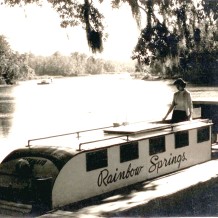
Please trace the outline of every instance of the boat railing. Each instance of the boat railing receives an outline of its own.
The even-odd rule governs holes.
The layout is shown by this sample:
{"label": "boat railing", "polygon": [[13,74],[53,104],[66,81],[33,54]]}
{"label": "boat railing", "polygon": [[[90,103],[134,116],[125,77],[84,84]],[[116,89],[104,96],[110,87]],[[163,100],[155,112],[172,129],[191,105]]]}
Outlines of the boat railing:
{"label": "boat railing", "polygon": [[[139,131],[135,133],[136,132],[124,132],[123,134],[117,133],[118,134],[120,135],[111,137],[95,140],[92,140],[79,143],[79,151],[81,150],[81,146],[87,144],[103,141],[110,140],[118,138],[126,137],[126,141],[129,141],[129,137],[136,134],[136,133],[139,134],[145,132],[154,131],[158,131],[166,129],[171,129],[171,131],[174,131],[174,128],[180,126],[187,124],[187,122],[191,122],[189,121],[188,121],[177,123],[171,124],[173,123],[167,123],[167,121],[155,121],[150,123],[163,123],[168,124],[160,127],[148,129]],[[77,131],[75,132],[62,134],[44,137],[32,139],[28,140],[28,144],[27,147],[28,147],[32,146],[29,144],[34,141],[52,138],[65,136],[70,135],[77,135],[78,140],[80,138],[80,134],[83,133],[100,130],[104,129],[108,129],[115,126],[108,126],[106,127],[96,128],[85,130]],[[198,119],[200,120],[196,120],[190,121],[193,123],[201,121],[202,122],[208,123],[212,123],[211,120],[207,119]],[[115,133],[117,132],[113,132]]]}
{"label": "boat railing", "polygon": [[79,151],[83,150],[81,148],[82,145],[88,144],[95,143],[99,142],[104,141],[115,139],[126,137],[126,139],[127,140],[123,139],[128,142],[129,140],[129,136],[132,134],[128,134],[124,135],[121,135],[112,137],[106,138],[95,140],[88,141],[86,142],[82,142],[79,144],[79,148],[78,151]]}
{"label": "boat railing", "polygon": [[106,127],[94,128],[90,129],[77,131],[69,133],[55,135],[44,137],[37,138],[33,139],[29,139],[28,142],[27,148],[28,147],[32,146],[29,144],[34,141],[42,140],[47,139],[59,137],[70,135],[77,135],[78,140],[80,138],[80,134],[83,133],[94,131],[95,131],[99,130],[114,127],[112,126],[108,126]]}
{"label": "boat railing", "polygon": [[[127,133],[121,134],[118,136],[117,136],[106,138],[90,141],[82,142],[79,144],[79,148],[78,151],[82,151],[81,146],[84,145],[99,142],[103,141],[110,140],[118,138],[126,137],[127,138],[123,140],[126,140],[128,143],[130,137],[134,135],[135,135],[134,131],[133,133]],[[168,125],[160,127],[149,129],[148,128],[147,132],[151,131],[155,131],[167,129],[170,129],[171,132],[173,132],[175,127],[179,126],[186,125],[188,121],[184,121],[186,122],[174,123],[172,124],[168,123]],[[207,119],[200,119],[201,122],[207,123],[211,124],[211,120]],[[190,122],[194,123],[199,122],[199,120],[193,120]],[[163,123],[163,121],[156,121],[153,123]],[[141,131],[137,133],[139,133],[139,134],[144,132],[142,131]]]}
{"label": "boat railing", "polygon": [[[131,133],[127,133],[121,134],[118,136],[117,136],[106,138],[96,140],[92,140],[84,142],[82,142],[79,144],[79,148],[78,151],[80,151],[82,150],[81,147],[83,145],[94,143],[95,143],[103,141],[110,140],[118,138],[123,138],[124,136],[124,140],[129,141],[129,137],[133,136],[136,134],[133,132]],[[172,124],[168,124],[168,125],[156,128],[148,129],[147,128],[147,132],[152,131],[158,131],[166,129],[170,129],[171,132],[173,132],[175,127],[186,125],[188,124],[186,123],[191,121],[186,121],[184,122],[176,123]],[[197,120],[193,120],[190,122],[195,123],[200,121],[206,123],[211,124],[211,120],[207,119],[201,119]],[[156,123],[160,122],[158,123],[164,122],[162,121],[158,121],[154,122]],[[142,131],[139,132],[139,134],[144,132]]]}
{"label": "boat railing", "polygon": [[159,124],[161,123],[170,124],[162,127],[164,128],[159,128],[162,129],[171,128],[171,131],[174,131],[174,128],[180,126],[187,125],[190,121],[193,125],[193,123],[198,123],[200,120],[200,122],[209,123],[211,124],[212,122],[212,120],[208,119],[196,119],[189,121],[185,121],[177,123],[170,123],[170,121],[166,120],[168,121],[155,121],[151,123],[159,123]]}

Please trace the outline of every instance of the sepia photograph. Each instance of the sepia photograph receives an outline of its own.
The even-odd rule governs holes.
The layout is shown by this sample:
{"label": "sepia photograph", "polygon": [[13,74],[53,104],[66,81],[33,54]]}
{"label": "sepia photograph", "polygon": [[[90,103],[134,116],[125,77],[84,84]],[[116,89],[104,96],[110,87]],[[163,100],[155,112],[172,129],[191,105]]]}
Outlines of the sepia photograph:
{"label": "sepia photograph", "polygon": [[218,45],[218,0],[0,0],[0,217],[40,217],[44,218],[57,217],[121,217],[218,217]]}

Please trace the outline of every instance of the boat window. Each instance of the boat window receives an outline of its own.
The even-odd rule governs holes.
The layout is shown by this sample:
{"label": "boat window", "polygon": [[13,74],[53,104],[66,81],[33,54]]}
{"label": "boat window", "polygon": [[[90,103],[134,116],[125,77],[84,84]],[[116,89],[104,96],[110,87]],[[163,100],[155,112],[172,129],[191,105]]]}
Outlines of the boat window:
{"label": "boat window", "polygon": [[129,142],[131,143],[126,143],[120,146],[120,161],[121,163],[136,159],[140,158],[139,157],[138,144],[138,142]]}
{"label": "boat window", "polygon": [[180,132],[176,132],[175,135],[175,148],[179,148],[184,147],[189,145],[189,132],[187,131],[182,131]]}
{"label": "boat window", "polygon": [[166,148],[165,150],[165,136],[159,136],[161,137],[150,138],[149,141],[149,155],[152,155],[160,153],[165,152]]}
{"label": "boat window", "polygon": [[197,130],[197,143],[202,143],[200,142],[208,141],[210,138],[210,134],[209,127],[203,127],[198,129]]}
{"label": "boat window", "polygon": [[89,171],[90,171],[101,168],[109,166],[108,165],[108,160],[107,149],[98,151],[91,152],[86,154],[86,170]]}

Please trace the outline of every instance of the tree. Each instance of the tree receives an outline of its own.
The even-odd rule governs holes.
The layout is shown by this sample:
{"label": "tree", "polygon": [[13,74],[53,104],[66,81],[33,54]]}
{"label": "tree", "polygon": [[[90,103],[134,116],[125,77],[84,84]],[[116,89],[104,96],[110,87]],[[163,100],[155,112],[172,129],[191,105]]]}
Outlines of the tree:
{"label": "tree", "polygon": [[35,71],[31,66],[30,68],[29,61],[30,55],[28,53],[22,54],[18,54],[20,53],[16,52],[16,55],[14,59],[13,58],[14,62],[16,57],[17,61],[14,63],[16,63],[18,67],[19,65],[19,70],[17,71],[17,75],[15,79],[16,80],[22,80],[33,79],[35,76]]}
{"label": "tree", "polygon": [[[207,54],[209,60],[211,60],[211,55],[217,55],[217,28],[217,24],[218,13],[217,15],[218,4],[217,0],[111,0],[111,7],[118,8],[124,3],[129,4],[133,16],[136,20],[139,26],[143,26],[138,42],[133,52],[133,59],[136,59],[140,65],[161,66],[163,69],[163,76],[173,76],[175,69],[177,74],[182,74],[188,78],[190,74],[190,68],[194,69],[194,63],[200,66],[198,61],[202,60],[202,58],[197,58],[196,53],[204,55]],[[61,17],[61,27],[82,25],[86,32],[87,40],[89,45],[93,52],[102,51],[103,47],[103,42],[106,36],[103,23],[104,17],[98,6],[106,0],[50,0],[48,1]],[[41,4],[41,0],[5,0],[5,4],[12,6],[33,3]],[[147,21],[142,24],[140,18],[145,16]],[[209,55],[207,52],[209,49]]]}
{"label": "tree", "polygon": [[39,56],[35,56],[34,54],[30,53],[28,55],[28,65],[33,69],[34,69],[36,75],[42,75],[46,74],[46,67],[47,57]]}
{"label": "tree", "polygon": [[19,79],[20,80],[33,78],[35,74],[34,70],[28,66],[28,55],[25,54],[21,55],[17,52],[13,52],[10,47],[10,46],[5,37],[6,36],[1,35],[0,38],[0,83],[13,84]]}
{"label": "tree", "polygon": [[0,38],[0,76],[1,80],[0,78],[1,83],[5,82],[6,71],[7,67],[8,58],[11,51],[10,52],[10,47],[5,37],[1,35]]}
{"label": "tree", "polygon": [[92,56],[88,58],[86,64],[86,73],[94,75],[95,74],[101,74],[103,71],[103,63],[101,59],[97,59]]}
{"label": "tree", "polygon": [[[190,66],[190,56],[192,52],[203,53],[207,50],[213,51],[217,49],[216,45],[212,44],[216,39],[218,33],[210,27],[217,26],[217,13],[218,5],[217,0],[130,0],[111,0],[111,6],[118,9],[123,3],[127,3],[131,7],[132,13],[140,27],[142,14],[146,16],[146,23],[144,23],[138,42],[133,52],[133,58],[139,61],[140,65],[144,64],[154,66],[158,63],[164,66],[164,73],[167,74],[174,69],[178,68],[178,71],[183,71],[187,73]],[[104,17],[98,8],[99,4],[105,0],[85,0],[81,1],[55,0],[49,0],[49,2],[56,11],[60,15],[62,27],[82,25],[86,31],[88,43],[93,52],[102,51],[103,47],[103,41],[105,37],[103,21]],[[5,0],[5,4],[12,6],[33,3],[41,4],[40,0]]]}
{"label": "tree", "polygon": [[71,59],[72,69],[72,73],[76,75],[81,75],[86,73],[86,63],[88,58],[86,54],[81,54],[77,52],[75,52],[71,54]]}
{"label": "tree", "polygon": [[[61,19],[61,27],[73,26],[82,25],[86,32],[87,40],[89,45],[93,52],[99,51],[100,52],[102,51],[103,47],[104,31],[104,27],[102,21],[104,17],[99,11],[95,5],[98,1],[83,0],[83,2],[75,0],[71,1],[65,0],[48,0],[52,7],[56,10],[59,15]],[[35,3],[40,6],[43,1],[37,0],[5,0],[4,3],[10,6],[20,5],[21,6],[27,4],[31,4]],[[101,0],[99,2],[103,2]]]}
{"label": "tree", "polygon": [[147,0],[140,6],[147,15],[147,22],[145,28],[143,28],[137,44],[133,52],[132,58],[138,60],[139,65],[149,65],[153,67],[153,69],[160,69],[155,73],[162,73],[164,77],[182,76],[186,79],[191,81],[207,83],[214,81],[216,74],[215,69],[217,53],[217,49],[216,28],[213,27],[217,25],[217,1],[213,1],[213,5],[210,1],[179,0],[173,1],[166,0],[160,1],[156,0],[156,1]]}
{"label": "tree", "polygon": [[[99,11],[98,6],[105,0],[81,0],[83,1],[75,0],[70,1],[66,0],[48,0],[52,7],[56,10],[59,15],[61,19],[61,27],[75,26],[82,25],[86,32],[86,36],[87,38],[88,44],[94,53],[97,52],[101,52],[103,49],[103,41],[106,39],[107,35],[104,31],[104,26],[103,24],[104,18],[103,14]],[[34,4],[40,5],[44,4],[42,0],[4,0],[4,4],[11,6],[17,5],[22,6],[28,4]],[[137,6],[137,0],[128,0],[130,1],[123,0],[123,2],[128,2],[131,6],[134,17],[139,21],[139,17],[134,15],[139,13],[139,9]],[[117,0],[112,0],[111,3],[112,7],[117,7]]]}

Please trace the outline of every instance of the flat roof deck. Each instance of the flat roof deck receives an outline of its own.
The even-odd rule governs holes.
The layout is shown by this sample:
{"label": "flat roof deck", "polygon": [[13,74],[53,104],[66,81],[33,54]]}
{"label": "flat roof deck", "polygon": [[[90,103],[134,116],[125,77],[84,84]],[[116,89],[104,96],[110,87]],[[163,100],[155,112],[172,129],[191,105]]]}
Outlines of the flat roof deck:
{"label": "flat roof deck", "polygon": [[128,141],[139,140],[143,138],[155,137],[156,136],[169,134],[173,132],[191,129],[194,128],[198,128],[204,126],[213,125],[207,120],[198,119],[200,120],[187,121],[182,123],[176,124],[163,123],[151,122],[142,122],[119,126],[120,127],[113,127],[105,128],[84,132],[79,132],[79,138],[77,133],[59,135],[55,136],[50,136],[42,138],[29,140],[29,146],[55,146],[68,149],[68,148],[73,149],[75,153],[80,152],[84,150],[89,150],[106,147],[126,142]]}

